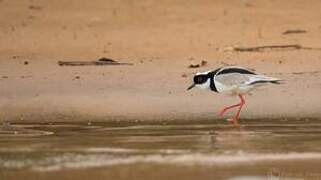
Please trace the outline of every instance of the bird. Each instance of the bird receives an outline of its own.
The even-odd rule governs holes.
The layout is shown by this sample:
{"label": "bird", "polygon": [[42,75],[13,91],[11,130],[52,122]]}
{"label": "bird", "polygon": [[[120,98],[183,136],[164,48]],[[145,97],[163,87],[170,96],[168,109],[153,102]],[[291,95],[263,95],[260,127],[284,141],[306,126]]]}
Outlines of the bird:
{"label": "bird", "polygon": [[240,126],[238,121],[242,108],[245,104],[245,95],[249,94],[253,90],[260,86],[270,84],[279,84],[282,80],[277,78],[271,77],[264,75],[255,73],[254,70],[247,68],[239,66],[235,66],[227,65],[219,68],[213,71],[199,72],[194,75],[193,80],[193,84],[186,89],[190,90],[195,87],[202,89],[207,90],[213,91],[217,93],[224,94],[232,96],[239,96],[240,102],[236,104],[229,106],[225,107],[217,114],[222,117],[226,111],[234,108],[238,108],[235,115],[232,118],[226,119],[230,122],[235,126],[239,127]]}

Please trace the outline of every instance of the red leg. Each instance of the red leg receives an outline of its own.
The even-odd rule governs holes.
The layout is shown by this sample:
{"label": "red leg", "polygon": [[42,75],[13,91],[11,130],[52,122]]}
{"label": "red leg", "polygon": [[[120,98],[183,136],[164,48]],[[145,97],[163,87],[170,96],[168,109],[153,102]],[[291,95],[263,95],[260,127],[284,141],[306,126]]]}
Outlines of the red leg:
{"label": "red leg", "polygon": [[241,98],[241,102],[237,104],[223,108],[219,113],[219,116],[223,116],[226,111],[232,108],[238,107],[242,106],[242,102],[244,101],[243,97],[240,95],[238,96]]}
{"label": "red leg", "polygon": [[241,110],[243,106],[245,103],[245,101],[242,95],[239,95],[239,96],[241,100],[241,104],[239,108],[235,117],[235,119],[238,119],[240,115]]}
{"label": "red leg", "polygon": [[245,103],[245,101],[242,95],[239,95],[239,97],[241,100],[240,105],[237,112],[235,116],[232,120],[234,125],[237,126],[239,126],[238,121],[238,117],[239,119],[240,113],[242,108]]}
{"label": "red leg", "polygon": [[237,126],[239,126],[238,121],[238,117],[239,119],[240,113],[242,108],[245,103],[245,100],[242,95],[238,95],[240,99],[240,103],[230,106],[226,107],[220,111],[219,115],[221,116],[228,110],[232,108],[239,107],[237,112],[235,116],[231,119],[228,119],[228,121],[232,122],[234,125],[235,126],[239,127]]}

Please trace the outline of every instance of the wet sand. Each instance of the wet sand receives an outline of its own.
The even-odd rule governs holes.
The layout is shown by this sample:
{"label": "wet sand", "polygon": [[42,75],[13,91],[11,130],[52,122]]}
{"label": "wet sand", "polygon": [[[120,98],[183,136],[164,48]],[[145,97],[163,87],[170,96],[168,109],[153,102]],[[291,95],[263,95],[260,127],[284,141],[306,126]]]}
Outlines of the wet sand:
{"label": "wet sand", "polygon": [[294,120],[287,124],[282,119],[269,122],[258,120],[245,124],[238,130],[229,125],[217,123],[213,124],[202,121],[184,125],[180,124],[149,124],[95,123],[89,124],[85,122],[73,123],[41,124],[37,123],[8,125],[0,130],[0,177],[7,180],[16,179],[91,179],[162,179],[167,178],[194,179],[198,178],[205,179],[266,179],[270,177],[280,177],[284,179],[321,179],[320,167],[321,161],[321,133],[319,120],[308,119],[304,120]]}

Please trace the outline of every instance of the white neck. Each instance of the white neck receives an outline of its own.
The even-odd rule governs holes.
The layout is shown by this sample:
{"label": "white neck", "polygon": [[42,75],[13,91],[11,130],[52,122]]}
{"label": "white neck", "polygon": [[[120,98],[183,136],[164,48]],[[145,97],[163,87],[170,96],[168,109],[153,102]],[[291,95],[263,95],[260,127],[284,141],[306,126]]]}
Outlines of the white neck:
{"label": "white neck", "polygon": [[198,84],[195,86],[201,89],[207,90],[210,89],[210,78],[208,78],[206,82],[202,84]]}

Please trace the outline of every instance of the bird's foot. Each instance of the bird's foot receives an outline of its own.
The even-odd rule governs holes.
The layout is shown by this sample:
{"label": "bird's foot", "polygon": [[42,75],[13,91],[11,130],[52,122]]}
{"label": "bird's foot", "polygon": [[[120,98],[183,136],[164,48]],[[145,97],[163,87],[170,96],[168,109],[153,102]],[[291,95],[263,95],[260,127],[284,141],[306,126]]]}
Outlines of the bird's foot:
{"label": "bird's foot", "polygon": [[226,120],[234,125],[234,126],[239,128],[240,126],[240,124],[239,124],[237,119],[233,118],[230,118]]}
{"label": "bird's foot", "polygon": [[218,112],[217,113],[218,116],[222,117],[228,109],[225,108],[220,111]]}
{"label": "bird's foot", "polygon": [[216,114],[221,117],[224,115],[225,111],[221,110],[223,111],[220,111]]}

